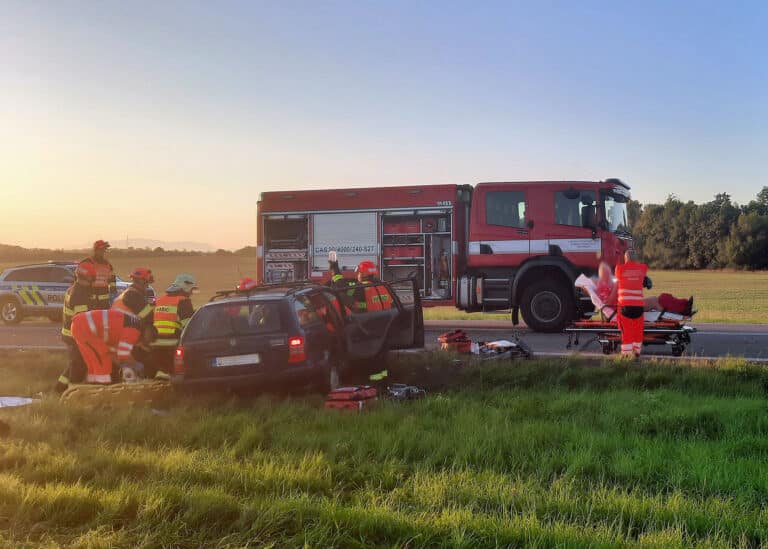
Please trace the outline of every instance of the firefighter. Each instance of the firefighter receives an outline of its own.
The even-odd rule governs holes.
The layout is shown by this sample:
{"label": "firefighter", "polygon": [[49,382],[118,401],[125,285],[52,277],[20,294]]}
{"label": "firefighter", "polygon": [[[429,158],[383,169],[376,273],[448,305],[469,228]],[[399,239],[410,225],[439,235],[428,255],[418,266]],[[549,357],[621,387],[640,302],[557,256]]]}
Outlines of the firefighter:
{"label": "firefighter", "polygon": [[72,286],[65,292],[61,331],[62,339],[69,349],[68,367],[59,377],[55,388],[56,392],[62,393],[69,387],[70,383],[80,383],[85,379],[87,371],[78,347],[72,337],[71,327],[73,318],[77,315],[95,309],[92,286],[97,273],[91,262],[81,262],[75,272],[76,279]]}
{"label": "firefighter", "polygon": [[81,261],[94,267],[96,273],[93,285],[93,297],[96,309],[109,309],[111,301],[116,295],[116,278],[113,267],[110,262],[106,259],[106,254],[110,246],[109,242],[102,240],[96,240],[93,245],[93,255]]}
{"label": "firefighter", "polygon": [[360,262],[355,270],[357,274],[358,291],[363,285],[363,292],[355,292],[356,299],[355,304],[359,312],[373,312],[392,308],[392,301],[390,296],[385,287],[375,287],[374,284],[378,282],[376,266],[373,261],[366,260]]}
{"label": "firefighter", "polygon": [[134,315],[114,309],[109,310],[94,310],[79,314],[74,317],[71,326],[72,336],[81,353],[87,369],[85,383],[100,384],[109,384],[113,382],[113,354],[121,368],[135,362],[132,358],[132,352],[142,335],[140,320]]}
{"label": "firefighter", "polygon": [[621,350],[622,356],[640,358],[644,336],[644,310],[643,287],[651,288],[651,283],[647,275],[648,268],[646,264],[635,262],[635,250],[628,250],[625,254],[625,262],[615,268],[618,286],[618,323],[621,333]]}
{"label": "firefighter", "polygon": [[[158,336],[152,344],[152,352],[151,365],[154,372],[154,379],[169,380],[174,357],[174,353],[179,341],[179,336],[194,312],[191,295],[198,289],[196,279],[192,275],[184,273],[178,275],[170,286],[165,290],[165,295],[156,299],[153,315],[153,323]],[[152,377],[152,372],[147,370],[147,377]]]}
{"label": "firefighter", "polygon": [[133,270],[129,276],[133,283],[117,297],[112,305],[112,309],[128,314],[132,315],[139,319],[143,326],[149,325],[153,325],[153,309],[152,304],[148,303],[146,294],[148,285],[155,281],[154,280],[151,270],[144,267],[138,267]]}

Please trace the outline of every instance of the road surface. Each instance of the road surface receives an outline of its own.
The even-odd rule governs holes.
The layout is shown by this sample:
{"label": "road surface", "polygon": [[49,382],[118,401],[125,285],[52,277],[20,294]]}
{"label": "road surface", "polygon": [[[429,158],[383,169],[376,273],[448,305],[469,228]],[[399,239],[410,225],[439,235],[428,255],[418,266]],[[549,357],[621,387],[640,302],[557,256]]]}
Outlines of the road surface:
{"label": "road surface", "polygon": [[[699,331],[692,336],[692,343],[686,351],[686,356],[705,357],[740,356],[768,361],[768,324],[700,324],[695,326]],[[37,323],[24,323],[14,326],[0,325],[0,349],[65,349],[58,336],[60,327],[56,324],[41,322]],[[509,338],[514,334],[508,321],[426,321],[425,341],[428,348],[434,348],[438,345],[436,339],[439,334],[453,328],[463,328],[474,341],[490,341]],[[533,333],[524,328],[518,332],[538,356],[566,356],[574,351],[566,349],[567,336],[563,334],[545,334]],[[590,338],[582,335],[579,353],[601,355],[600,345],[595,342],[585,347]],[[649,355],[671,356],[670,350],[662,346],[647,347],[644,352]]]}

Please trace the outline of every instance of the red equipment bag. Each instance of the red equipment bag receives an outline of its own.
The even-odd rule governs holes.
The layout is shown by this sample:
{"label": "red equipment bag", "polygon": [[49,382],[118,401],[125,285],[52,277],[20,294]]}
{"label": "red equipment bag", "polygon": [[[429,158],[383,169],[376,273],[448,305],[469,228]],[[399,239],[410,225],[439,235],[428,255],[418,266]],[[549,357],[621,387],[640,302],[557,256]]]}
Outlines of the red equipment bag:
{"label": "red equipment bag", "polygon": [[325,405],[326,409],[337,409],[353,411],[362,411],[371,407],[376,401],[376,399],[367,399],[363,400],[326,400]]}
{"label": "red equipment bag", "polygon": [[353,401],[366,400],[376,398],[377,394],[377,390],[374,386],[358,386],[342,387],[330,392],[327,397],[327,401]]}
{"label": "red equipment bag", "polygon": [[472,340],[466,336],[466,333],[460,329],[456,329],[442,334],[437,338],[441,344],[441,348],[444,350],[456,352],[464,354],[470,354],[471,352]]}
{"label": "red equipment bag", "polygon": [[441,343],[449,343],[462,342],[468,339],[465,332],[461,329],[456,329],[439,335],[437,339]]}

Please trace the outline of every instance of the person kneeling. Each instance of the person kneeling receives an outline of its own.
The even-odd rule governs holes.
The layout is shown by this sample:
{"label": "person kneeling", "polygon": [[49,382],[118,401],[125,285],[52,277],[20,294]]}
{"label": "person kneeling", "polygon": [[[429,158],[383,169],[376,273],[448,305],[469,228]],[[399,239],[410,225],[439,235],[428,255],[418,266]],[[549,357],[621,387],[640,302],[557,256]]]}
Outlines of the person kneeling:
{"label": "person kneeling", "polygon": [[86,383],[95,384],[110,384],[114,381],[120,381],[119,370],[113,376],[113,355],[119,366],[135,365],[136,361],[132,357],[132,352],[142,336],[139,318],[114,309],[89,311],[76,315],[72,322],[72,336],[80,351],[87,368]]}

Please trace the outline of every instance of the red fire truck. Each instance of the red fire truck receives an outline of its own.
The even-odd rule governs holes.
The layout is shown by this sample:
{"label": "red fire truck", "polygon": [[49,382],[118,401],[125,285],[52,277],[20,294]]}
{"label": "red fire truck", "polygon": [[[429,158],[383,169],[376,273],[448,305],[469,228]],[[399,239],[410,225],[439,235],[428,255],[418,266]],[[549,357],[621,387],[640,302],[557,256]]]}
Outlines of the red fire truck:
{"label": "red fire truck", "polygon": [[564,181],[481,183],[476,185],[443,185],[264,192],[258,204],[258,279],[264,283],[308,279],[320,281],[328,280],[328,252],[336,250],[344,274],[354,278],[354,268],[361,260],[372,260],[378,265],[383,281],[414,277],[419,281],[423,305],[453,305],[465,311],[511,310],[514,324],[520,311],[527,325],[536,331],[559,331],[581,311],[584,304],[572,284],[579,273],[593,274],[602,258],[613,267],[632,242],[628,228],[627,207],[629,187],[616,178],[598,182]]}

